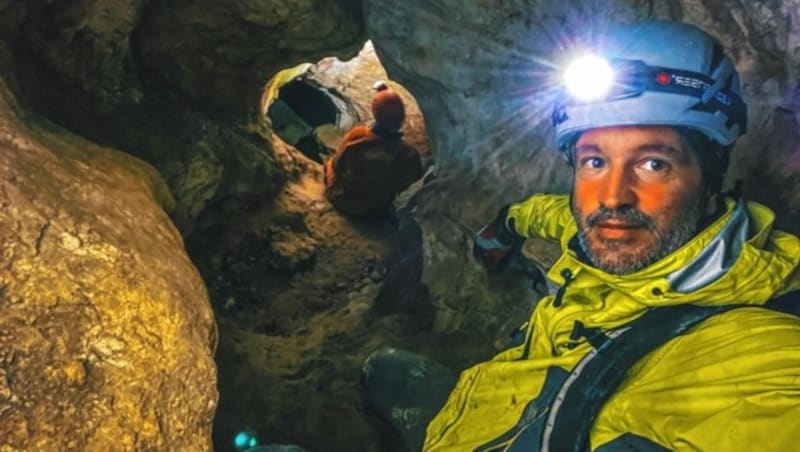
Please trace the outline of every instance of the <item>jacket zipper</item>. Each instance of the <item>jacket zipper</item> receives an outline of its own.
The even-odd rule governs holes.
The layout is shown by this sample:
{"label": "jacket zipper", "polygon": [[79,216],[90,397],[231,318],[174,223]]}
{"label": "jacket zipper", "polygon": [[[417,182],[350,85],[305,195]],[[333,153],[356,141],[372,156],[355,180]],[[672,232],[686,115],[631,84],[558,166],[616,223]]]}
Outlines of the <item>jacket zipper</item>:
{"label": "jacket zipper", "polygon": [[567,287],[573,280],[573,276],[572,272],[567,268],[563,268],[560,273],[564,280],[564,284],[559,288],[556,294],[553,304],[554,307],[558,308],[562,305],[565,292]]}
{"label": "jacket zipper", "polygon": [[[565,283],[559,288],[554,299],[553,306],[557,308],[561,306],[563,302],[563,298],[567,287],[574,279],[573,274],[569,268],[563,268],[560,273]],[[519,359],[522,360],[528,359],[533,338],[533,328],[529,328],[525,345],[522,355]]]}

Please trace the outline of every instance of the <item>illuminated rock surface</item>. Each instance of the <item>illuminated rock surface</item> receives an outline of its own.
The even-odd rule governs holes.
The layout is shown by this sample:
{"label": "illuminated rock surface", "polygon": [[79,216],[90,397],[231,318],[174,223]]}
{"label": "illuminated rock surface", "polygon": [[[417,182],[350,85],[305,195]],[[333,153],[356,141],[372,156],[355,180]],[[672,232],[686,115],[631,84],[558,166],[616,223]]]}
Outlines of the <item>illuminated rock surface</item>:
{"label": "illuminated rock surface", "polygon": [[174,202],[154,168],[124,153],[100,147],[17,108],[5,83],[0,77],[0,450],[209,450],[211,426],[217,400],[216,371],[212,357],[218,336],[203,281],[185,253],[181,237],[163,209]]}

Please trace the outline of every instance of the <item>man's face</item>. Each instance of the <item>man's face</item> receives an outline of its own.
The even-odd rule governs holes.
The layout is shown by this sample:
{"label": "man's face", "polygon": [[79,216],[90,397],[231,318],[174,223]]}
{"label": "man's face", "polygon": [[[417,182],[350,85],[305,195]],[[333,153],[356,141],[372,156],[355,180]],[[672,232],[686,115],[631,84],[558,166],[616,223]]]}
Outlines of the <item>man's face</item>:
{"label": "man's face", "polygon": [[658,126],[616,127],[596,129],[583,133],[576,144],[572,209],[579,228],[579,237],[582,248],[595,266],[607,272],[615,274],[628,274],[638,271],[672,252],[694,236],[698,222],[707,208],[707,197],[702,181],[701,169],[696,157],[673,128]]}

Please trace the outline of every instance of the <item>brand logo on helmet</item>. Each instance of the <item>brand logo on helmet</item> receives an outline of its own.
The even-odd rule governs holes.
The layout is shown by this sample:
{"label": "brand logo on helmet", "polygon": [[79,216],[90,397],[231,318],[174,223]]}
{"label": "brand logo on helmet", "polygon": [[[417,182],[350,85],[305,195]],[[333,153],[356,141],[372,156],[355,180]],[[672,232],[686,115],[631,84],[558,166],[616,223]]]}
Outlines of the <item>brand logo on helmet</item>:
{"label": "brand logo on helmet", "polygon": [[[671,77],[674,84],[695,89],[707,90],[711,85],[702,80],[691,77],[672,74]],[[715,97],[719,102],[727,106],[731,105],[732,101],[731,97],[721,92],[718,92]],[[663,85],[661,81],[662,73],[657,75],[657,82]]]}

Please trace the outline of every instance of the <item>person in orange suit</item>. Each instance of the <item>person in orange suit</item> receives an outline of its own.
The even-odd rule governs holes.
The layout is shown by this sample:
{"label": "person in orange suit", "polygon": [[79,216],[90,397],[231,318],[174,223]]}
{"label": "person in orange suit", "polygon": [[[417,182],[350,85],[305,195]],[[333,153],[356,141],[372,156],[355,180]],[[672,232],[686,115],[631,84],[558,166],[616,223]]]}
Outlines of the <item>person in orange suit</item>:
{"label": "person in orange suit", "polygon": [[372,103],[372,111],[375,121],[371,126],[359,125],[349,131],[332,157],[326,161],[324,166],[325,186],[325,195],[337,210],[350,217],[361,219],[375,219],[384,218],[391,214],[394,198],[422,175],[422,168],[419,152],[403,141],[400,129],[405,119],[405,109],[401,97],[384,82],[380,81],[375,84],[376,93]]}

